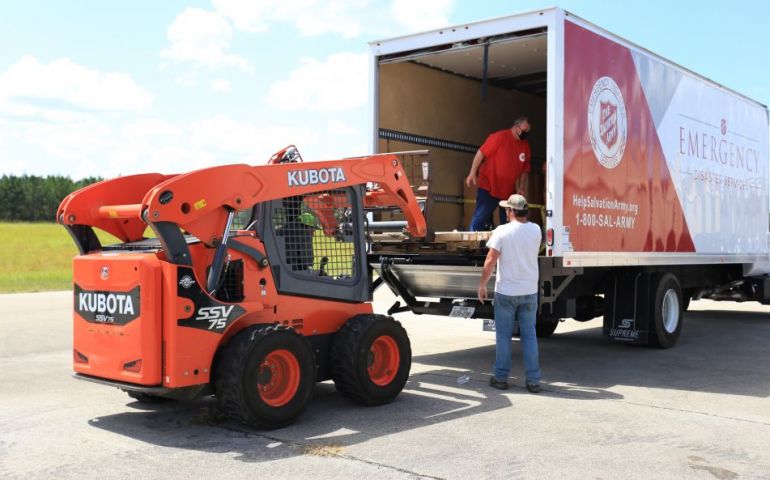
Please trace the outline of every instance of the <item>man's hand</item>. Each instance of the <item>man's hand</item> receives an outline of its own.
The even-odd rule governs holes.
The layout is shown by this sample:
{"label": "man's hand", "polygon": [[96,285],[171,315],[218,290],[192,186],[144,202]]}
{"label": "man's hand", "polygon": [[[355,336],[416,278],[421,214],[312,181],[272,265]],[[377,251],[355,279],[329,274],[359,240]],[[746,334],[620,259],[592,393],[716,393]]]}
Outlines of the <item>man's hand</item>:
{"label": "man's hand", "polygon": [[483,284],[480,284],[477,291],[479,302],[484,305],[484,301],[487,300],[487,288],[485,283],[481,283]]}
{"label": "man's hand", "polygon": [[477,185],[477,181],[478,179],[476,174],[474,173],[470,173],[466,178],[465,182],[468,187],[472,187],[476,185]]}
{"label": "man's hand", "polygon": [[490,247],[487,253],[482,271],[481,277],[479,281],[479,285],[477,290],[478,298],[482,304],[487,300],[487,284],[490,279],[501,252],[492,247]]}
{"label": "man's hand", "polygon": [[516,181],[515,184],[516,193],[520,194],[526,198],[526,192],[528,184],[529,175],[527,172],[523,172]]}
{"label": "man's hand", "polygon": [[484,159],[484,156],[480,149],[478,150],[475,155],[468,175],[465,181],[466,185],[470,188],[478,184],[478,171]]}

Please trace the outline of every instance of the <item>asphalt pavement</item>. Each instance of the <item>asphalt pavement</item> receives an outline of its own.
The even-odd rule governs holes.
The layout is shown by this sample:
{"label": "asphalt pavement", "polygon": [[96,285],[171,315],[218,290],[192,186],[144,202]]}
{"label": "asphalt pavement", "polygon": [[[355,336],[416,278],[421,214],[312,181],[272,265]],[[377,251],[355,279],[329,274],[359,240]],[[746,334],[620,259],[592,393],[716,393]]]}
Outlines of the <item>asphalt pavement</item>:
{"label": "asphalt pavement", "polygon": [[[753,303],[692,302],[678,346],[667,351],[616,344],[601,336],[601,320],[562,323],[553,337],[539,342],[545,391],[535,396],[523,388],[519,344],[515,342],[513,387],[505,392],[492,389],[487,384],[494,355],[494,334],[481,331],[481,321],[397,314],[409,333],[414,354],[412,373],[404,391],[394,403],[373,409],[352,404],[337,394],[332,383],[318,384],[310,407],[294,426],[264,433],[220,418],[212,398],[191,402],[172,402],[151,406],[135,402],[116,389],[71,379],[71,292],[48,293],[0,295],[0,462],[0,479],[50,479],[303,478],[469,479],[492,478],[701,478],[705,479],[770,478],[770,308]],[[381,288],[375,301],[375,311],[384,312],[394,300]],[[471,381],[459,384],[458,378],[468,375]]]}

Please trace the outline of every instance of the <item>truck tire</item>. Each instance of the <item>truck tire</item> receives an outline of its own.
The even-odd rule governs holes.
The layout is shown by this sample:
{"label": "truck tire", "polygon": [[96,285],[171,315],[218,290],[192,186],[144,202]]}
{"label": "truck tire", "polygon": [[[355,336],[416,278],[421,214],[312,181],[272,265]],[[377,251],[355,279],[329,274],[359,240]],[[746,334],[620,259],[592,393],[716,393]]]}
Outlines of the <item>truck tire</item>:
{"label": "truck tire", "polygon": [[330,353],[331,375],[337,389],[343,396],[363,405],[379,405],[388,403],[395,399],[402,390],[408,378],[411,366],[411,347],[408,335],[400,323],[388,316],[369,314],[365,314],[352,317],[334,336]]}
{"label": "truck tire", "polygon": [[555,331],[557,327],[560,322],[560,318],[550,317],[544,317],[538,316],[536,323],[536,336],[539,338],[547,338],[551,336]]}
{"label": "truck tire", "polygon": [[244,330],[232,338],[228,345],[224,347],[219,358],[215,383],[216,393],[220,409],[233,419],[258,428],[267,429],[280,428],[291,424],[303,413],[312,395],[316,377],[315,358],[308,341],[293,330],[283,326],[256,326]]}
{"label": "truck tire", "polygon": [[652,302],[648,342],[649,346],[660,348],[672,348],[676,343],[682,330],[684,305],[681,286],[676,276],[670,273],[653,275],[651,285],[654,289],[654,294],[651,298]]}

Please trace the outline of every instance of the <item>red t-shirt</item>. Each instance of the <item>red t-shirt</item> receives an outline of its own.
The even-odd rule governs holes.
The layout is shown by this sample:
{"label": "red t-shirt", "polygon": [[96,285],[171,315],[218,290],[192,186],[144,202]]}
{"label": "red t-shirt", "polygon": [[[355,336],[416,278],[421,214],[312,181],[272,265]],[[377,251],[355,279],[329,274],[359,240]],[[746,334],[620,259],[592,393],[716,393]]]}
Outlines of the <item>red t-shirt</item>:
{"label": "red t-shirt", "polygon": [[515,183],[522,172],[529,172],[531,157],[529,142],[523,140],[515,139],[510,129],[493,132],[486,140],[480,149],[485,158],[478,171],[478,187],[487,191],[494,197],[500,199],[506,199],[515,192]]}

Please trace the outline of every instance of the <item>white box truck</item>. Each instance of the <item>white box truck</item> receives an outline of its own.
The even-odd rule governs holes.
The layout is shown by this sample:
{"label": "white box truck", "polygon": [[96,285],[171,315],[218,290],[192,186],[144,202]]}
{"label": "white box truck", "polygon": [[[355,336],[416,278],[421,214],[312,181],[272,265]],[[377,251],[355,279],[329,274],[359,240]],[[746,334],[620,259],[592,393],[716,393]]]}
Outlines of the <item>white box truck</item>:
{"label": "white box truck", "polygon": [[[526,193],[531,206],[530,219],[544,227],[544,245],[540,259],[540,304],[538,334],[549,336],[562,318],[584,321],[603,315],[605,335],[619,341],[669,348],[678,341],[689,299],[705,298],[770,303],[768,244],[768,112],[767,107],[558,8],[553,8],[370,43],[372,152],[430,149],[430,155],[407,163],[416,186],[421,183],[430,233],[427,241],[415,241],[390,233],[374,237],[369,259],[387,285],[404,300],[391,307],[391,313],[406,311],[492,319],[492,309],[475,301],[476,288],[484,258],[483,237],[475,236],[476,242],[444,241],[468,230],[476,192],[463,184],[474,154],[489,133],[510,127],[515,116],[526,115],[531,123],[532,168]],[[399,220],[385,212],[370,223],[391,227]]]}

